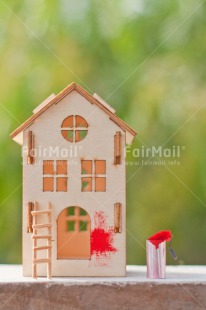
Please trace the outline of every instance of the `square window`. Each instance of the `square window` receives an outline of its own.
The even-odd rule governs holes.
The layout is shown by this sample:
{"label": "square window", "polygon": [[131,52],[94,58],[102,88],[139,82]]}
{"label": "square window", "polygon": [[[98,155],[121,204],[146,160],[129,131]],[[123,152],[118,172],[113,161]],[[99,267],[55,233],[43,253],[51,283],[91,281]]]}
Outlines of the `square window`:
{"label": "square window", "polygon": [[82,191],[84,192],[88,191],[92,191],[92,178],[90,177],[86,177],[82,178]]}
{"label": "square window", "polygon": [[67,210],[67,215],[69,216],[73,216],[75,213],[75,207],[69,207]]}
{"label": "square window", "polygon": [[75,221],[67,221],[67,231],[75,231]]}
{"label": "square window", "polygon": [[49,191],[53,192],[54,190],[54,178],[52,177],[44,177],[43,180],[43,191],[46,192],[44,191]]}
{"label": "square window", "polygon": [[66,192],[67,190],[67,178],[65,177],[60,177],[56,178],[56,191],[61,191]]}
{"label": "square window", "polygon": [[92,160],[82,160],[81,163],[81,173],[84,174],[92,174]]}
{"label": "square window", "polygon": [[87,231],[87,221],[80,221],[79,226],[79,231]]}
{"label": "square window", "polygon": [[56,164],[57,166],[57,174],[61,174],[66,175],[67,173],[67,161],[65,160],[57,160]]}
{"label": "square window", "polygon": [[52,160],[44,160],[43,163],[43,174],[48,174],[52,175],[55,174],[54,167],[54,161]]}
{"label": "square window", "polygon": [[102,177],[96,177],[95,180],[95,191],[105,192],[106,190],[106,178]]}
{"label": "square window", "polygon": [[95,160],[95,174],[106,174],[106,161],[104,160]]}

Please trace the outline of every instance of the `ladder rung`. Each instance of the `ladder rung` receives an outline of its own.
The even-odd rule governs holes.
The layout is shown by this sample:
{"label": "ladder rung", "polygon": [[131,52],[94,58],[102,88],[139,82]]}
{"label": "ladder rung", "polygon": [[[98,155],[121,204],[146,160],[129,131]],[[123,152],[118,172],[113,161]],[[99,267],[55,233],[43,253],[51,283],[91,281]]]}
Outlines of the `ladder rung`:
{"label": "ladder rung", "polygon": [[50,245],[46,246],[36,247],[33,248],[34,251],[43,250],[47,250],[52,248],[52,246]]}
{"label": "ladder rung", "polygon": [[32,225],[33,229],[43,228],[50,227],[53,225],[51,224],[34,224],[36,225]]}
{"label": "ladder rung", "polygon": [[48,259],[35,259],[33,260],[33,264],[42,263],[51,263],[51,259],[47,258]]}
{"label": "ladder rung", "polygon": [[51,210],[41,210],[37,211],[33,211],[32,212],[31,211],[32,215],[37,216],[35,215],[47,214],[51,213]]}
{"label": "ladder rung", "polygon": [[52,235],[33,235],[32,238],[35,239],[51,239],[52,237]]}

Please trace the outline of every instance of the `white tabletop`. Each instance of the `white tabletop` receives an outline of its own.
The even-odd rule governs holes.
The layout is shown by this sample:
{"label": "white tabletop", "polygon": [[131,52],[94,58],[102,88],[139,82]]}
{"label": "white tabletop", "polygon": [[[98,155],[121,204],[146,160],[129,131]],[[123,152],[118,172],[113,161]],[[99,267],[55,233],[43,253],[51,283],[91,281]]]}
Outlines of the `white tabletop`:
{"label": "white tabletop", "polygon": [[53,277],[50,281],[45,278],[39,278],[35,280],[29,277],[22,277],[22,265],[0,265],[0,283],[15,283],[42,282],[56,282],[72,284],[87,284],[101,283],[99,284],[119,283],[122,285],[126,284],[151,282],[164,284],[181,283],[202,283],[206,284],[206,266],[167,266],[167,275],[166,279],[150,279],[146,278],[146,266],[127,266],[127,277],[60,277]]}

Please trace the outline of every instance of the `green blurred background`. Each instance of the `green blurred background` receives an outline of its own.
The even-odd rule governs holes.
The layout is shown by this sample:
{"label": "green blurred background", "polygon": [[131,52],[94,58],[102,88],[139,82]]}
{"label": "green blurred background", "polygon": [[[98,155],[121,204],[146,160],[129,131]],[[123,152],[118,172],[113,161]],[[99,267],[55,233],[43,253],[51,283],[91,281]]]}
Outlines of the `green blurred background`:
{"label": "green blurred background", "polygon": [[[73,81],[78,83],[91,93],[96,92],[116,109],[117,115],[139,132],[132,148],[140,148],[144,145],[168,148],[179,145],[186,149],[181,152],[180,165],[138,165],[143,158],[133,158],[132,153],[128,154],[127,181],[127,264],[145,264],[145,240],[158,230],[171,229],[174,235],[173,246],[179,258],[175,264],[204,264],[206,260],[206,114],[206,8],[204,1],[158,0],[108,0],[104,1],[90,0],[61,0],[57,1],[35,0],[0,1],[0,53],[1,57],[0,76],[0,207],[0,263],[21,263],[21,225],[22,173],[20,147],[9,138],[9,134],[31,115],[33,109],[53,92],[57,93]],[[173,264],[172,258],[168,255],[168,263]]]}

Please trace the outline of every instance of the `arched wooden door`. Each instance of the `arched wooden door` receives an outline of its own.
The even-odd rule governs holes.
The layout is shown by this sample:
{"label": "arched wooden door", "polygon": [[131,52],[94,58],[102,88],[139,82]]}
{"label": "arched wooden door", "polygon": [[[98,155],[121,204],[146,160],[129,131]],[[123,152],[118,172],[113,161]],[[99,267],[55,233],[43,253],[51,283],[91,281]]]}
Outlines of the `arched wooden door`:
{"label": "arched wooden door", "polygon": [[90,229],[91,223],[90,218],[87,212],[83,209],[79,207],[72,207],[65,208],[59,215],[57,221],[57,259],[90,259]]}

